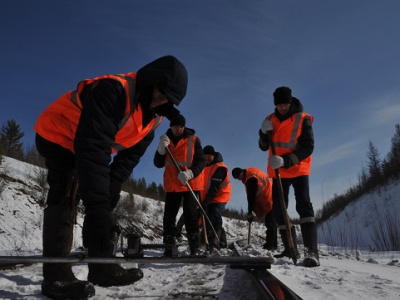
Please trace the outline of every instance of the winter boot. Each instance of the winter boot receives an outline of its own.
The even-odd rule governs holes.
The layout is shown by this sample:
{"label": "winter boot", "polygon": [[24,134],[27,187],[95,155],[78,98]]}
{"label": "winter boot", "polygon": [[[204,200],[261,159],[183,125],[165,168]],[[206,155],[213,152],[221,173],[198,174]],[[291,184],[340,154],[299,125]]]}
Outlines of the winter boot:
{"label": "winter boot", "polygon": [[[270,229],[266,231],[266,242],[263,246],[263,249],[270,250],[268,251],[273,251],[277,249],[277,229],[274,230],[276,231],[271,231],[271,229]],[[285,234],[286,236],[286,231]]]}
{"label": "winter boot", "polygon": [[[143,273],[140,269],[136,268],[125,269],[118,264],[99,264],[91,263],[87,265],[89,266],[88,280],[94,284],[104,287],[117,286],[125,286],[133,283],[143,278]],[[85,241],[84,239],[84,245],[87,244],[89,257],[113,257],[115,254],[115,243],[118,241],[113,240],[113,236],[115,240],[118,223],[115,216],[111,214],[110,217],[111,221],[110,236],[110,246],[107,250],[102,250],[94,246],[99,244],[97,240]]]}
{"label": "winter boot", "polygon": [[227,248],[227,242],[226,233],[223,227],[219,230],[217,230],[217,232],[219,239],[220,243],[218,244],[220,244],[220,248]]}
{"label": "winter boot", "polygon": [[[71,250],[73,239],[73,230],[76,213],[76,207],[66,206],[49,206],[44,210],[43,233],[43,257],[69,256]],[[53,299],[87,299],[95,294],[95,290],[93,284],[87,281],[81,281],[76,278],[72,271],[72,267],[70,263],[43,263],[43,281],[41,286],[42,294]]]}
{"label": "winter boot", "polygon": [[265,224],[267,228],[266,233],[266,242],[263,246],[264,249],[271,251],[273,251],[277,249],[277,224],[274,215],[270,212],[265,218]]}
{"label": "winter boot", "polygon": [[320,266],[318,250],[317,227],[315,222],[311,222],[313,223],[305,223],[300,225],[303,239],[304,247],[304,255],[305,257],[303,261],[303,265],[306,267],[315,267]]}
{"label": "winter boot", "polygon": [[202,254],[201,250],[200,249],[200,240],[199,233],[192,233],[188,235],[189,241],[190,255],[193,256],[198,256]]}
{"label": "winter boot", "polygon": [[[285,229],[280,229],[279,232],[281,236],[282,241],[284,245],[284,251],[280,254],[274,255],[274,257],[279,258],[285,257],[292,258],[291,251],[290,251],[288,239],[287,234]],[[296,258],[300,258],[299,251],[298,252],[296,233],[295,228],[292,224],[291,230],[293,241]]]}
{"label": "winter boot", "polygon": [[176,240],[174,236],[170,235],[165,235],[163,239],[163,243],[165,244],[164,256],[167,257],[173,257],[173,246],[177,245],[176,244]]}

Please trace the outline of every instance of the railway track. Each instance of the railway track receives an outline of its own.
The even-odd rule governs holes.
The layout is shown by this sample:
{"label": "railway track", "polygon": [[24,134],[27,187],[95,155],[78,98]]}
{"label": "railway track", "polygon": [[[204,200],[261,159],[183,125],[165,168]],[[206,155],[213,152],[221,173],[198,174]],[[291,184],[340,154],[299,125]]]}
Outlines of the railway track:
{"label": "railway track", "polygon": [[[267,270],[271,268],[271,263],[268,268],[261,267],[255,268],[250,267],[245,268],[252,280],[254,284],[258,294],[258,299],[281,300],[302,300],[302,298],[293,291],[286,285]],[[235,255],[239,257],[245,258],[242,248],[238,244],[239,241],[234,243],[231,245]],[[231,266],[231,267],[235,268],[235,266]]]}

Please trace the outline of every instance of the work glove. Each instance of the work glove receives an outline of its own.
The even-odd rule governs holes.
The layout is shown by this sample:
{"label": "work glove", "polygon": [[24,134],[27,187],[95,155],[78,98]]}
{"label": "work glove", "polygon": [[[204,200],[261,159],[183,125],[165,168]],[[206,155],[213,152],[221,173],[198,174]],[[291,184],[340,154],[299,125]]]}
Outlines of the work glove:
{"label": "work glove", "polygon": [[178,173],[178,179],[181,181],[182,185],[186,185],[187,184],[189,180],[193,179],[194,176],[192,171],[189,168],[188,170],[182,171]]}
{"label": "work glove", "polygon": [[88,208],[85,215],[83,225],[82,235],[83,239],[83,244],[85,248],[94,249],[101,252],[106,251],[113,248],[113,245],[111,241],[111,232],[112,224],[111,215],[109,211],[105,209],[92,209]]}
{"label": "work glove", "polygon": [[119,181],[119,180],[111,178],[110,181],[110,206],[112,210],[115,208],[120,198],[120,194],[121,190],[122,182]]}
{"label": "work glove", "polygon": [[209,199],[206,198],[201,204],[204,211],[207,211],[208,206],[209,202]]}
{"label": "work glove", "polygon": [[169,146],[170,142],[170,140],[168,136],[164,134],[165,135],[161,135],[160,138],[158,148],[157,152],[158,151],[161,155],[165,155],[166,151],[166,149],[165,148]]}
{"label": "work glove", "polygon": [[272,123],[271,120],[267,119],[265,119],[262,124],[261,127],[261,129],[262,133],[266,134],[268,131],[272,131],[273,129]]}
{"label": "work glove", "polygon": [[254,213],[252,212],[248,212],[247,216],[247,220],[250,224],[251,223],[255,220],[256,217]]}
{"label": "work glove", "polygon": [[284,159],[280,156],[276,155],[272,155],[269,159],[269,163],[271,168],[273,169],[277,169],[283,166],[284,164]]}

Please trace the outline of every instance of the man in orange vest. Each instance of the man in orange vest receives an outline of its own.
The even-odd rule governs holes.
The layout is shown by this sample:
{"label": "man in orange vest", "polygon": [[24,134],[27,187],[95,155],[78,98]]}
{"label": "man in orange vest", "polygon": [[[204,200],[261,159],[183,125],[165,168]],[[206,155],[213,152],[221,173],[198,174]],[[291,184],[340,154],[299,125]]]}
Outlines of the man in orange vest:
{"label": "man in orange vest", "polygon": [[[198,220],[199,216],[198,207],[198,203],[194,196],[199,200],[200,191],[203,189],[203,170],[206,164],[200,140],[195,134],[194,130],[186,127],[186,123],[185,119],[182,115],[178,115],[170,121],[170,127],[165,134],[161,136],[157,150],[154,156],[154,165],[158,168],[165,168],[163,177],[164,189],[166,193],[163,222],[163,241],[166,246],[164,256],[172,256],[172,247],[176,242],[177,229],[176,226],[176,218],[182,202],[186,230],[188,237],[190,252],[191,255],[200,255],[200,249],[199,231]],[[180,169],[179,172],[172,158],[167,152],[167,146]],[[193,191],[194,195],[189,191],[188,184]]]}
{"label": "man in orange vest", "polygon": [[[314,215],[314,210],[310,200],[309,189],[309,178],[314,141],[312,125],[313,117],[308,114],[303,112],[303,105],[298,99],[292,96],[292,90],[288,87],[283,86],[276,89],[273,94],[274,99],[274,103],[276,107],[274,112],[266,117],[259,131],[259,146],[261,150],[265,151],[269,150],[268,168],[268,174],[274,180],[273,187],[274,210],[281,236],[286,248],[280,256],[286,256],[291,257],[287,239],[282,211],[279,202],[279,192],[275,174],[275,169],[279,169],[286,205],[288,205],[289,186],[293,185],[296,202],[296,209],[300,217],[300,224],[304,246],[304,253],[305,257],[302,263],[307,267],[314,267],[320,265],[319,260],[318,249],[317,228]],[[267,132],[271,132],[272,140],[276,151],[276,155],[272,154],[271,147]]]}
{"label": "man in orange vest", "polygon": [[[68,256],[72,247],[74,222],[77,213],[73,187],[79,182],[79,193],[85,207],[85,214],[83,228],[83,244],[88,250],[89,257],[109,257],[113,256],[114,246],[111,238],[113,226],[111,212],[118,202],[122,183],[128,178],[154,137],[154,132],[165,115],[170,118],[178,112],[174,105],[179,105],[186,93],[187,85],[187,71],[183,64],[173,56],[164,56],[144,66],[136,73],[105,75],[81,81],[75,90],[70,91],[63,95],[42,112],[35,125],[37,150],[45,157],[48,170],[48,182],[50,187],[47,198],[47,206],[44,211],[43,234],[43,255],[50,257]],[[85,299],[95,294],[94,284],[105,287],[128,285],[142,278],[144,273],[139,269],[125,269],[117,264],[89,264],[88,281],[81,281],[74,276],[70,264],[60,264],[44,263],[43,270],[42,294],[51,298],[68,299]],[[116,153],[112,160],[111,153]]]}
{"label": "man in orange vest", "polygon": [[261,218],[265,217],[266,233],[266,242],[264,246],[265,249],[273,251],[277,248],[277,227],[272,210],[273,205],[272,196],[272,180],[262,171],[260,169],[251,167],[246,169],[242,169],[237,167],[232,170],[232,177],[241,181],[245,185],[248,205],[248,210],[247,219],[249,223],[254,222],[254,214],[257,218]]}
{"label": "man in orange vest", "polygon": [[220,152],[216,152],[213,146],[208,145],[203,148],[203,151],[207,164],[204,170],[204,188],[201,192],[201,199],[203,208],[206,212],[209,219],[217,235],[218,239],[215,236],[215,234],[208,222],[206,222],[206,228],[209,242],[212,247],[218,249],[227,247],[226,235],[223,226],[222,214],[225,209],[226,205],[230,200],[231,194],[231,186],[228,168],[223,161],[223,158]]}

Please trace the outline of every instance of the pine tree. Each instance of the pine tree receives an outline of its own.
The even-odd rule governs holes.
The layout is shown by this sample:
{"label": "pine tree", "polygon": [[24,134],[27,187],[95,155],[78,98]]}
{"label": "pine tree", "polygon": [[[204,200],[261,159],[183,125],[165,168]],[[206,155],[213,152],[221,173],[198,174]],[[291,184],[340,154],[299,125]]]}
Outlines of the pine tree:
{"label": "pine tree", "polygon": [[378,150],[370,140],[369,143],[369,149],[367,153],[368,162],[367,163],[367,167],[369,174],[369,180],[371,184],[372,185],[368,188],[372,188],[376,186],[383,179],[382,172],[382,160],[380,159],[380,155]]}
{"label": "pine tree", "polygon": [[2,125],[0,136],[0,151],[3,155],[11,157],[16,159],[23,160],[23,144],[21,141],[25,134],[21,130],[20,125],[16,123],[16,121],[10,118],[6,123]]}

